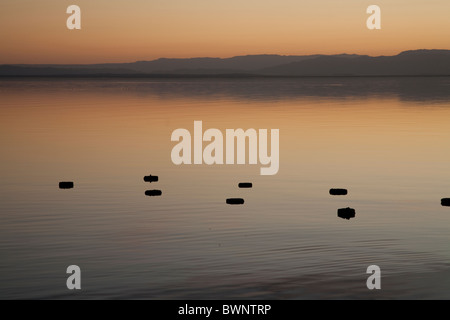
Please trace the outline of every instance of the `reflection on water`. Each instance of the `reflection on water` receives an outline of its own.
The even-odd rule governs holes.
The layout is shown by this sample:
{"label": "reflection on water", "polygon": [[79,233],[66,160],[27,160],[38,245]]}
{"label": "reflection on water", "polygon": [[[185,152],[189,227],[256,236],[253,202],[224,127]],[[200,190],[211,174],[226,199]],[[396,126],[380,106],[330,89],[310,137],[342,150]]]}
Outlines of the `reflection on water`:
{"label": "reflection on water", "polygon": [[[450,298],[449,267],[450,211],[439,202],[450,193],[450,78],[361,78],[132,80],[0,80],[0,146],[2,150],[0,197],[0,298],[368,298],[373,297]],[[202,120],[204,128],[280,129],[280,170],[276,176],[259,176],[259,165],[175,166],[171,160],[171,132],[179,127],[193,130],[194,120]],[[66,267],[75,264],[82,269],[82,292],[75,294],[66,290]],[[382,268],[382,291],[372,293],[366,289],[366,268],[374,263]],[[145,197],[150,185],[141,178],[150,172],[158,173],[159,181],[150,188],[161,190],[163,196]],[[353,207],[359,215],[350,220],[336,218],[336,209]],[[352,191],[346,196],[330,196],[329,189],[342,185]],[[74,181],[75,189],[59,190],[59,181]],[[245,198],[245,205],[227,205],[225,199]],[[242,181],[252,181],[252,188],[238,188]]]}

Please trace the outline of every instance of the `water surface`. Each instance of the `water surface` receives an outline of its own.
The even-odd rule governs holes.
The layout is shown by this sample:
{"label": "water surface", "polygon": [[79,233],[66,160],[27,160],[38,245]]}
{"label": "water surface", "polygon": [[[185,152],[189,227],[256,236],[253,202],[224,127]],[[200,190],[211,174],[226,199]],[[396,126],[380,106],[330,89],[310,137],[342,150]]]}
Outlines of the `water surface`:
{"label": "water surface", "polygon": [[[450,196],[450,78],[310,78],[288,79],[76,79],[0,79],[0,147],[2,151],[0,171],[0,298],[127,298],[158,299],[262,298],[281,299],[339,298],[450,298],[450,209],[440,205],[441,198]],[[170,159],[172,131],[178,128],[193,130],[193,120],[202,120],[204,128],[280,129],[280,170],[276,176],[259,176],[260,165],[175,166]],[[66,267],[75,264],[82,269],[82,291],[74,293],[66,289]],[[382,291],[372,292],[366,288],[366,268],[374,264],[380,266],[382,273]],[[357,217],[349,221],[337,218],[337,208],[355,207]],[[347,197],[332,197],[327,193],[332,186],[350,189]],[[226,206],[225,198],[245,197],[244,206]],[[75,181],[73,190],[58,190],[58,181]],[[145,197],[144,192],[149,189],[162,189],[163,197]],[[159,182],[148,184],[141,179],[148,174],[159,175]],[[253,189],[238,189],[238,182],[253,182]]]}

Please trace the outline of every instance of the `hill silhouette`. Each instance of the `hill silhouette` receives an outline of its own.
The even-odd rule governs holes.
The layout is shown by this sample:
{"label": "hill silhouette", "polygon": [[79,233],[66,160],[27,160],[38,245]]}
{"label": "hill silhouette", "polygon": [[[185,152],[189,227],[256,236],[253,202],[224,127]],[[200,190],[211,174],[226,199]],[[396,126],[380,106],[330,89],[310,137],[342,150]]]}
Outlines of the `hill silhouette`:
{"label": "hill silhouette", "polygon": [[418,50],[414,51],[406,51],[394,56],[382,56],[378,57],[360,56],[353,59],[344,59],[338,56],[322,56],[305,61],[295,62],[262,70],[260,72],[267,75],[302,76],[337,76],[354,75],[363,76],[406,75],[450,75],[450,50]]}
{"label": "hill silhouette", "polygon": [[314,55],[298,56],[260,55],[238,56],[224,59],[218,58],[206,58],[172,59],[163,58],[151,61],[141,61],[129,63],[119,63],[80,65],[0,65],[0,76],[91,76],[95,75],[112,76],[152,76],[157,77],[166,75],[171,76],[225,76],[229,75],[240,76],[336,76],[421,76],[450,75],[450,50],[413,50],[403,52],[394,56],[380,56],[376,57],[344,54],[336,55]]}

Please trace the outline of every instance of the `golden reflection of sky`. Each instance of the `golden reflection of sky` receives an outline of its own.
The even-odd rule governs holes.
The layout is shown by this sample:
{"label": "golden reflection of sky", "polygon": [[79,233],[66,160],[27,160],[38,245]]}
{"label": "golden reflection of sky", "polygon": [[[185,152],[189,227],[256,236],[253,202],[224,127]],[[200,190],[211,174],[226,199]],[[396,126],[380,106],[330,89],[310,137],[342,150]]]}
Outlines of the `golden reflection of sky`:
{"label": "golden reflection of sky", "polygon": [[450,139],[450,110],[436,105],[426,108],[420,108],[394,98],[362,99],[347,101],[318,101],[307,98],[276,102],[238,101],[215,99],[199,101],[193,98],[179,99],[163,99],[153,96],[132,97],[126,94],[111,95],[67,92],[47,95],[36,93],[21,96],[17,93],[2,94],[3,107],[0,112],[2,159],[4,172],[17,165],[40,163],[49,169],[65,162],[104,169],[112,164],[147,161],[151,160],[163,166],[171,166],[170,151],[175,143],[170,141],[171,132],[178,128],[185,128],[193,132],[193,120],[203,120],[203,129],[214,128],[224,130],[228,128],[255,128],[280,129],[280,175],[288,168],[296,173],[299,167],[332,170],[335,166],[352,167],[353,172],[385,166],[387,170],[414,170],[431,163],[437,167],[450,161],[450,150],[444,146]]}

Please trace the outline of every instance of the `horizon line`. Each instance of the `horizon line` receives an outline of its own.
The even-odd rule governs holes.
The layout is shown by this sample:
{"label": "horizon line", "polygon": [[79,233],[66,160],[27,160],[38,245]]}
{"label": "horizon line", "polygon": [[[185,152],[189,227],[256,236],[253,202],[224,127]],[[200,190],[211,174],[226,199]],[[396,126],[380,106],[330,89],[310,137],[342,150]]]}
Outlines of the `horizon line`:
{"label": "horizon line", "polygon": [[371,57],[375,58],[380,57],[389,57],[396,56],[400,54],[405,52],[416,51],[450,51],[450,49],[429,49],[421,48],[419,49],[413,49],[403,50],[391,55],[375,55],[352,53],[346,53],[324,54],[320,53],[306,54],[287,54],[265,53],[257,54],[237,55],[225,57],[201,56],[184,57],[180,58],[168,57],[161,57],[153,59],[147,60],[130,60],[123,62],[104,62],[82,63],[0,63],[0,65],[14,65],[18,66],[23,65],[76,65],[82,66],[85,65],[110,64],[122,64],[142,62],[147,62],[156,61],[164,59],[171,60],[178,60],[201,59],[216,59],[223,60],[241,57],[264,56],[294,57],[319,56],[333,56],[346,55],[353,56],[351,55]]}

